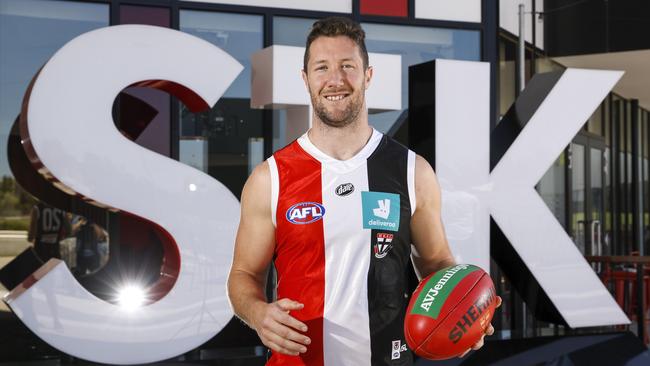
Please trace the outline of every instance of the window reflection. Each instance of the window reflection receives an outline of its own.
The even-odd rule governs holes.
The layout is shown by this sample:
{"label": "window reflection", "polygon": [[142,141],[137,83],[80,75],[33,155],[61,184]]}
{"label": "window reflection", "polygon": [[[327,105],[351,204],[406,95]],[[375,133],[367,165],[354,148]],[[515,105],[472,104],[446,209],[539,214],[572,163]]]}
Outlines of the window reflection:
{"label": "window reflection", "polygon": [[107,262],[109,251],[107,231],[99,225],[86,217],[67,212],[44,202],[37,202],[32,208],[30,215],[30,222],[26,240],[31,243],[35,253],[41,261],[45,262],[52,258],[62,259],[76,276],[83,276],[95,272]]}
{"label": "window reflection", "polygon": [[[312,25],[318,19],[312,18],[278,17],[274,17],[273,22],[273,44],[280,45],[285,45],[299,47],[305,47],[307,37]],[[287,136],[287,111],[284,109],[275,109],[273,112],[273,133],[272,150],[275,151],[282,148],[292,141]]]}
{"label": "window reflection", "polygon": [[505,115],[515,100],[515,58],[516,48],[514,44],[508,40],[501,39],[499,42],[499,93],[500,107],[499,111],[501,116]]}
{"label": "window reflection", "polygon": [[386,25],[363,23],[363,27],[366,32],[366,44],[369,52],[393,54],[398,54],[402,56],[402,110],[398,111],[370,114],[369,121],[374,127],[381,132],[387,133],[400,127],[398,123],[406,121],[404,113],[408,107],[408,67],[436,59],[449,59],[475,61],[480,61],[480,33],[475,31],[406,26]]}
{"label": "window reflection", "polygon": [[[366,44],[368,52],[394,54],[402,55],[402,110],[373,114],[369,115],[369,121],[371,125],[381,132],[394,135],[406,120],[408,104],[408,67],[438,58],[480,61],[480,33],[476,31],[446,29],[423,27],[389,25],[369,23],[363,23],[362,26],[366,33]],[[315,19],[280,17],[275,17],[274,22],[274,44],[304,47],[307,34]],[[277,110],[274,114],[274,150],[282,147],[291,142],[282,140],[286,126],[286,112]]]}
{"label": "window reflection", "polygon": [[[0,268],[13,262],[20,253],[33,248],[42,262],[54,257],[63,259],[70,268],[78,266],[78,249],[85,244],[71,230],[76,217],[70,212],[88,205],[58,190],[33,170],[26,170],[30,165],[25,156],[15,124],[27,86],[36,73],[58,49],[76,36],[109,25],[109,8],[107,4],[37,0],[1,0],[0,5],[0,150],[2,154],[0,161]],[[106,247],[109,238],[106,234],[102,241],[97,241],[97,261],[90,264],[85,272],[89,274],[99,269],[107,260],[108,251]],[[95,207],[89,217],[99,216],[98,222],[105,226],[101,219],[106,213]],[[10,278],[8,283],[20,281],[25,278]],[[4,304],[0,302],[0,310],[6,310]]]}
{"label": "window reflection", "polygon": [[255,165],[263,160],[263,149],[259,149],[259,143],[263,144],[262,111],[250,109],[251,62],[250,58],[253,53],[263,48],[263,16],[193,11],[180,11],[180,30],[203,39],[221,48],[243,65],[244,69],[226,91],[224,95],[210,111],[196,114],[189,111],[184,105],[180,105],[180,127],[179,160],[211,175],[228,187],[238,197],[250,171]]}

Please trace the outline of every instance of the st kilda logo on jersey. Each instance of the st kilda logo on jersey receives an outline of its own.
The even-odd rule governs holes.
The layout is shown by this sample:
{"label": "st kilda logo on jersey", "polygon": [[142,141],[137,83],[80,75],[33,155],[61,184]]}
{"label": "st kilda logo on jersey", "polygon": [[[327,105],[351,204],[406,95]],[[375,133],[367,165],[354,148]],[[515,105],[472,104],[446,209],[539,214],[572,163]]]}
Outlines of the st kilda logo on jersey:
{"label": "st kilda logo on jersey", "polygon": [[375,257],[379,259],[384,258],[392,248],[392,242],[394,235],[387,233],[377,233],[376,240],[375,244],[373,249]]}
{"label": "st kilda logo on jersey", "polygon": [[319,203],[313,202],[302,202],[294,205],[289,208],[286,213],[286,219],[290,222],[294,224],[307,224],[312,223],[319,220],[323,217],[325,213],[325,209],[323,205]]}
{"label": "st kilda logo on jersey", "polygon": [[336,188],[335,193],[339,196],[347,196],[351,194],[354,190],[354,185],[351,183],[345,183],[340,185]]}

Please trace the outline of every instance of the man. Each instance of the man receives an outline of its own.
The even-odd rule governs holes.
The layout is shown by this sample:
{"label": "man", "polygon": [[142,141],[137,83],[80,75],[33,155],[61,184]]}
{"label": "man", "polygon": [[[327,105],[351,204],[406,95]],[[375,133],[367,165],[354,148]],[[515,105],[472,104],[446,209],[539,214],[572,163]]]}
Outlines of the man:
{"label": "man", "polygon": [[64,211],[40,201],[32,207],[30,218],[30,224],[27,237],[27,240],[34,243],[33,246],[37,255],[43,262],[47,262],[51,258],[61,258],[60,249],[60,242],[70,230],[69,222],[66,214]]}
{"label": "man", "polygon": [[[409,298],[406,278],[411,255],[419,276],[424,276],[455,263],[445,238],[440,216],[440,190],[433,170],[425,160],[369,126],[365,95],[373,74],[364,42],[365,34],[359,25],[348,19],[335,17],[316,21],[308,37],[302,75],[313,105],[313,127],[304,135],[255,169],[243,189],[241,218],[228,285],[230,299],[236,314],[257,332],[264,344],[273,351],[269,365],[407,365],[412,363],[412,355],[404,346],[403,321]],[[264,294],[265,279],[271,260],[275,264],[278,276],[277,301],[268,303]],[[391,352],[397,341],[400,351],[398,356]],[[472,348],[482,347],[482,340]]]}

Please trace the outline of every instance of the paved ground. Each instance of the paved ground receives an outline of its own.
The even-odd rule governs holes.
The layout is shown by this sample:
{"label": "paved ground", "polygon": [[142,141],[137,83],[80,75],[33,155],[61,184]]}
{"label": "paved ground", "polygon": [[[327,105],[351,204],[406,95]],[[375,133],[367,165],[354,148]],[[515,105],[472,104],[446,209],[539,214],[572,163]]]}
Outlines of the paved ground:
{"label": "paved ground", "polygon": [[[4,267],[7,263],[13,259],[13,257],[8,257],[0,256],[0,268]],[[1,284],[0,285],[0,299],[8,292],[6,288]],[[6,305],[3,301],[0,301],[0,311],[9,311],[8,307]]]}
{"label": "paved ground", "polygon": [[[0,268],[4,267],[9,262],[17,255],[27,248],[30,244],[27,240],[27,231],[20,231],[0,230]],[[0,299],[7,293],[7,289],[0,284]],[[9,311],[6,305],[3,301],[0,301],[0,311]]]}
{"label": "paved ground", "polygon": [[7,256],[15,256],[21,252],[31,244],[27,240],[27,231],[18,231],[0,230],[0,257]]}
{"label": "paved ground", "polygon": [[[32,244],[27,241],[27,231],[14,231],[0,230],[0,268],[3,267]],[[69,267],[73,267],[73,264],[76,263],[76,253],[75,249],[76,243],[74,238],[67,238],[69,239],[62,240],[60,248],[62,258]],[[0,283],[0,299],[8,292]],[[0,311],[8,311],[8,309],[2,300],[0,300]],[[106,257],[101,262],[103,266],[108,258]]]}

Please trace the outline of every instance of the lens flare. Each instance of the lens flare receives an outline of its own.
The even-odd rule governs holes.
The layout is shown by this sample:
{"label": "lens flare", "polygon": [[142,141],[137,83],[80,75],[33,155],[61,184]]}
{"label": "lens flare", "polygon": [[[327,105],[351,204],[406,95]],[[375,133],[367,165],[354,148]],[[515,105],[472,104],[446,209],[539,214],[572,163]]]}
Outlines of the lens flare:
{"label": "lens flare", "polygon": [[146,299],[145,293],[144,289],[139,286],[135,285],[126,285],[118,291],[117,302],[119,306],[127,310],[131,311],[136,309],[142,306]]}

